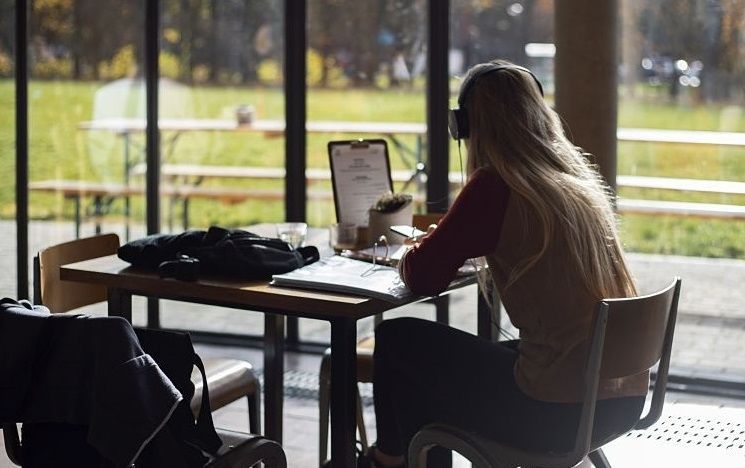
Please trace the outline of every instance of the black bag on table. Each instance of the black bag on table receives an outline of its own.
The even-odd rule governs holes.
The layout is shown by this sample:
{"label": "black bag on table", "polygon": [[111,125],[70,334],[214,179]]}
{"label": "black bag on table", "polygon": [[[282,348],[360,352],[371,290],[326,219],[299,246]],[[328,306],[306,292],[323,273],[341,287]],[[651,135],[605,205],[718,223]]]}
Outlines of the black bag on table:
{"label": "black bag on table", "polygon": [[[198,272],[216,275],[227,275],[234,278],[252,280],[257,279],[269,279],[272,275],[286,273],[319,260],[319,250],[313,246],[301,247],[293,250],[289,244],[279,239],[263,237],[244,230],[222,228],[214,226],[207,231],[191,230],[176,235],[158,234],[131,241],[118,249],[118,257],[134,265],[155,271],[165,262],[178,262],[179,258],[184,256],[198,260]],[[196,275],[187,275],[192,279],[196,279]],[[179,276],[171,274],[166,276]]]}

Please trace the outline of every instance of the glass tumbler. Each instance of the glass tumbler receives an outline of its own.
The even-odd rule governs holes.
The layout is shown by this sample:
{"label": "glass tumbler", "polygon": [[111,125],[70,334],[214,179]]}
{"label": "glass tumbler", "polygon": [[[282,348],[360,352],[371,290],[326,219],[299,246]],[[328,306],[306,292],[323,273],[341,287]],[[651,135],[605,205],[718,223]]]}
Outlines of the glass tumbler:
{"label": "glass tumbler", "polygon": [[353,223],[337,223],[330,225],[329,232],[330,236],[329,241],[331,247],[336,250],[354,249],[357,245],[358,231],[357,225]]}
{"label": "glass tumbler", "polygon": [[306,239],[307,233],[307,223],[293,222],[291,223],[280,223],[276,225],[278,237],[289,244],[294,250],[302,246]]}

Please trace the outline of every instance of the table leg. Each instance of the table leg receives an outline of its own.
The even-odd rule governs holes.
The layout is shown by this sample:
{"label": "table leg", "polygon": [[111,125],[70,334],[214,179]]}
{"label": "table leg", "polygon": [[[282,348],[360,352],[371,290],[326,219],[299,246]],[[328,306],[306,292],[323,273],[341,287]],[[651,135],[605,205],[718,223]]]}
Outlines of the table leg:
{"label": "table leg", "polygon": [[267,313],[265,317],[265,329],[264,340],[265,344],[264,357],[265,427],[265,437],[282,444],[283,390],[284,362],[284,332],[285,316]]}
{"label": "table leg", "polygon": [[297,345],[299,342],[299,319],[296,317],[287,317],[287,324],[286,337],[287,343],[291,345]]}
{"label": "table leg", "polygon": [[[128,188],[130,180],[130,134],[127,132],[123,133],[124,155],[124,186]],[[130,235],[130,229],[129,222],[131,207],[129,195],[125,193],[124,200],[125,235],[125,241],[129,241]]]}
{"label": "table leg", "polygon": [[185,231],[188,229],[189,225],[189,197],[185,197],[183,198],[182,207],[182,220],[183,230]]}
{"label": "table leg", "polygon": [[80,238],[81,218],[81,199],[80,194],[74,197],[75,203],[75,238],[78,239]]}
{"label": "table leg", "polygon": [[442,295],[434,298],[433,302],[435,306],[436,314],[436,321],[443,324],[448,325],[449,323],[449,295]]}
{"label": "table leg", "polygon": [[357,377],[356,372],[356,320],[340,318],[331,321],[331,396],[330,400],[331,422],[331,458],[333,467],[356,467],[355,452],[355,434],[356,426],[355,422]]}
{"label": "table leg", "polygon": [[491,315],[491,311],[489,306],[482,294],[480,287],[477,290],[477,335],[488,340],[492,340]]}
{"label": "table leg", "polygon": [[117,316],[122,317],[131,323],[132,321],[132,294],[120,289],[110,287],[108,290],[108,316]]}

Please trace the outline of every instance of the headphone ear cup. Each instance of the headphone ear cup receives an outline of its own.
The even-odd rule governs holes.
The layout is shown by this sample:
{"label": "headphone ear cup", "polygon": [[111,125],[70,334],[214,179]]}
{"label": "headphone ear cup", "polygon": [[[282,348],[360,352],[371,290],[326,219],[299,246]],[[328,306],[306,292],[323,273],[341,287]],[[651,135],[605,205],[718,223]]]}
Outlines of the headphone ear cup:
{"label": "headphone ear cup", "polygon": [[448,126],[452,138],[458,140],[468,138],[469,134],[469,130],[467,114],[465,108],[460,108],[458,109],[452,109],[449,111]]}

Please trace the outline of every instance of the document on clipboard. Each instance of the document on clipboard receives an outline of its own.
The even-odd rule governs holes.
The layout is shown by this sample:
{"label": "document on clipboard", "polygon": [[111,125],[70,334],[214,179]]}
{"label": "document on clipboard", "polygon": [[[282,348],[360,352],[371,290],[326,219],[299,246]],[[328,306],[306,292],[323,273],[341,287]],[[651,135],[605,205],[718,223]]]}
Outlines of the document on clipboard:
{"label": "document on clipboard", "polygon": [[351,223],[361,226],[368,226],[368,211],[381,195],[392,191],[393,186],[386,142],[380,138],[370,140],[334,141],[328,143],[328,149],[336,213],[338,222]]}

